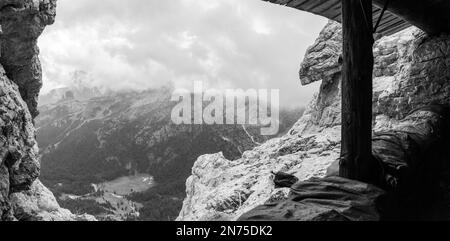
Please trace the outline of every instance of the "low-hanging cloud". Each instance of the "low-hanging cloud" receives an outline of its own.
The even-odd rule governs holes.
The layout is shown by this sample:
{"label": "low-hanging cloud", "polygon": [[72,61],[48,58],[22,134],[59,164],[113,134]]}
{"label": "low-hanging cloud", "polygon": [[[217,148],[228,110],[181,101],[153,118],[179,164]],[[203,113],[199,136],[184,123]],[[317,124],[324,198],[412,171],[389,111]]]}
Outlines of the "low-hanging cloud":
{"label": "low-hanging cloud", "polygon": [[40,40],[41,54],[44,70],[44,92],[56,87],[70,84],[73,72],[77,70],[86,71],[91,77],[91,84],[113,90],[128,89],[144,89],[169,84],[182,87],[188,86],[194,81],[204,81],[207,86],[217,88],[276,88],[281,90],[281,104],[305,104],[311,97],[314,87],[302,87],[298,79],[298,68],[307,47],[312,43],[327,20],[307,13],[257,0],[117,0],[94,1],[90,0],[58,0],[57,22],[46,30]]}

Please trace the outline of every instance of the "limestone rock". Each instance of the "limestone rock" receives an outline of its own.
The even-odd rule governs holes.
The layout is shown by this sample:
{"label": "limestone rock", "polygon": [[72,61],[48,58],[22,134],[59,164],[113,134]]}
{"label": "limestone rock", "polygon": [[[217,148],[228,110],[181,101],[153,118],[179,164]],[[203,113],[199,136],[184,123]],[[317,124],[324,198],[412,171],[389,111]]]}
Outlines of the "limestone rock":
{"label": "limestone rock", "polygon": [[340,60],[342,52],[342,31],[341,24],[330,20],[323,30],[321,32],[317,40],[308,50],[300,69],[300,79],[302,84],[305,85],[318,81],[328,82],[332,80],[334,75],[341,71],[341,67]]}
{"label": "limestone rock", "polygon": [[193,174],[187,181],[187,196],[178,220],[235,220],[241,215],[259,205],[263,204],[269,200],[285,199],[290,189],[275,189],[272,172],[285,172],[297,176],[301,181],[314,177],[321,177],[325,175],[329,165],[338,158],[340,148],[339,144],[340,130],[335,128],[319,135],[315,134],[303,136],[293,135],[288,135],[282,138],[271,140],[251,151],[245,152],[240,160],[232,161],[225,159],[222,154],[207,155],[200,157],[193,167]]}
{"label": "limestone rock", "polygon": [[40,61],[38,56],[39,52],[37,44],[37,40],[46,26],[51,24],[55,21],[56,11],[56,0],[2,0],[0,3],[0,22],[1,30],[0,39],[1,51],[0,62],[6,71],[8,77],[19,86],[20,93],[27,104],[33,118],[38,115],[37,104],[39,92],[42,86],[42,73]]}
{"label": "limestone rock", "polygon": [[46,26],[53,23],[55,19],[56,0],[0,0],[0,24],[1,28],[0,39],[1,50],[0,63],[0,220],[92,220],[91,216],[77,216],[59,207],[52,193],[37,180],[40,172],[39,152],[37,143],[35,139],[35,128],[32,120],[37,114],[37,99],[42,83],[42,74],[38,54],[37,40]]}
{"label": "limestone rock", "polygon": [[1,128],[0,140],[0,217],[7,219],[11,217],[9,201],[8,201],[10,192],[18,192],[27,189],[39,175],[39,171],[40,167],[38,159],[38,148],[35,139],[35,130],[32,122],[32,118],[26,106],[19,93],[17,86],[7,78],[3,69],[0,64],[0,130]]}
{"label": "limestone rock", "polygon": [[38,181],[34,181],[39,177],[40,165],[38,155],[38,147],[35,138],[35,128],[33,124],[32,118],[25,104],[20,95],[17,85],[7,78],[1,64],[0,67],[0,178],[0,220],[44,220],[48,221],[53,220],[63,221],[80,220],[93,220],[93,217],[84,215],[78,216],[71,213],[67,210],[60,208],[52,193]]}
{"label": "limestone rock", "polygon": [[52,193],[42,185],[39,181],[34,181],[39,177],[40,166],[38,155],[38,147],[35,138],[35,128],[30,114],[25,103],[21,97],[17,85],[8,79],[1,65],[0,66],[0,178],[0,220],[44,220],[48,221],[53,220],[65,221],[78,220],[93,220],[93,217],[84,215],[78,216],[71,213],[67,210],[60,208]]}
{"label": "limestone rock", "polygon": [[[396,120],[403,118],[415,109],[425,106],[431,103],[450,104],[450,70],[449,66],[450,60],[450,35],[443,35],[435,37],[428,37],[420,31],[416,29],[409,29],[402,35],[397,35],[384,39],[383,44],[379,43],[375,49],[375,53],[379,53],[376,61],[378,68],[375,69],[374,90],[375,97],[374,104],[374,112],[379,119],[385,117]],[[383,76],[377,76],[377,72],[383,72]],[[388,52],[393,52],[396,57],[392,56]]]}
{"label": "limestone rock", "polygon": [[305,112],[301,122],[300,120],[292,130],[297,134],[317,133],[327,128],[332,128],[341,124],[341,117],[339,113],[341,108],[340,89],[341,68],[342,44],[342,29],[340,24],[330,20],[319,35],[318,39],[308,50],[302,63],[300,69],[300,79],[302,84],[305,85],[318,81],[322,81],[319,93],[315,95],[312,101]]}
{"label": "limestone rock", "polygon": [[35,181],[31,187],[30,190],[12,194],[10,198],[15,216],[18,220],[27,221],[97,221],[92,215],[74,215],[69,210],[61,208],[57,202],[55,196],[39,181]]}

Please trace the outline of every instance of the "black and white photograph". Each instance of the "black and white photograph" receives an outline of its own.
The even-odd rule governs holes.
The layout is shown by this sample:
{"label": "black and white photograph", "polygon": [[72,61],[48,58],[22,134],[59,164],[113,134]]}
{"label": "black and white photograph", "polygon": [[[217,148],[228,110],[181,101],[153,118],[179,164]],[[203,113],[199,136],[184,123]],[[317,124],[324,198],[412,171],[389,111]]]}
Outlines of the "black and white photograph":
{"label": "black and white photograph", "polygon": [[[25,221],[96,223],[156,221],[173,225],[171,236],[214,240],[214,237],[276,236],[277,223],[286,221],[300,230],[302,223],[320,222],[450,221],[450,0],[34,0],[0,0],[0,220],[8,222]],[[210,228],[199,224],[221,224]]]}

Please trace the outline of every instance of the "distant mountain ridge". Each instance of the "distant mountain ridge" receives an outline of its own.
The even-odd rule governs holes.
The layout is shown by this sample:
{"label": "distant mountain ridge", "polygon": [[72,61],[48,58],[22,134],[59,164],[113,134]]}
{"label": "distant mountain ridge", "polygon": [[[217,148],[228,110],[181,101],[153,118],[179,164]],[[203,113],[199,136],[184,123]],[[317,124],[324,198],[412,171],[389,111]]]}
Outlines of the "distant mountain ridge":
{"label": "distant mountain ridge", "polygon": [[[271,138],[270,136],[261,136],[259,126],[227,125],[174,125],[171,120],[171,111],[176,103],[171,101],[172,88],[164,87],[159,89],[134,92],[135,91],[110,93],[89,98],[76,94],[77,92],[69,88],[65,89],[66,95],[60,95],[62,89],[52,92],[58,96],[47,99],[60,99],[40,107],[41,115],[36,119],[37,137],[40,144],[42,163],[42,181],[59,197],[64,194],[69,194],[82,196],[92,194],[93,185],[140,173],[153,176],[156,184],[149,192],[131,193],[126,199],[142,204],[140,219],[159,220],[174,219],[181,208],[181,201],[185,196],[184,186],[186,179],[191,173],[192,166],[197,157],[204,154],[221,152],[228,158],[237,160],[244,152]],[[283,111],[281,129],[285,131],[302,115],[297,111]],[[86,205],[71,202],[66,207],[76,212],[73,208]],[[85,92],[89,94],[101,93],[94,89]],[[76,93],[71,95],[67,99],[67,93]],[[65,202],[60,200],[64,207]]]}
{"label": "distant mountain ridge", "polygon": [[104,91],[97,87],[89,85],[89,75],[84,71],[74,71],[72,74],[72,81],[69,85],[62,87],[56,88],[45,94],[41,94],[39,97],[39,107],[57,103],[61,101],[74,99],[81,100],[86,100],[104,95]]}

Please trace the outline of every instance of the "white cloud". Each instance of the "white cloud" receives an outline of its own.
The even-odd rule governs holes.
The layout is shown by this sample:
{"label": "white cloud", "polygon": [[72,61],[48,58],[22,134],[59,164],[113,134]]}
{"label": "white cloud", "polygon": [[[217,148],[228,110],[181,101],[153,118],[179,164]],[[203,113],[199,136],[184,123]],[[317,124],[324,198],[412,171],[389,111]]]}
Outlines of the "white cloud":
{"label": "white cloud", "polygon": [[253,22],[253,29],[256,33],[261,34],[271,34],[271,30],[263,20],[259,19],[254,19]]}
{"label": "white cloud", "polygon": [[276,88],[281,90],[282,104],[305,104],[310,98],[315,87],[301,87],[298,78],[298,69],[305,51],[313,42],[327,20],[297,10],[264,2],[260,0],[174,0],[167,1],[155,0],[105,0],[101,1],[83,0],[58,0],[57,23],[47,28],[40,40],[41,54],[44,70],[44,91],[71,82],[71,73],[76,70],[88,71],[93,78],[92,84],[114,89],[131,88],[141,89],[158,86],[170,82],[180,85],[187,85],[185,82],[203,80],[209,86],[219,88]]}

